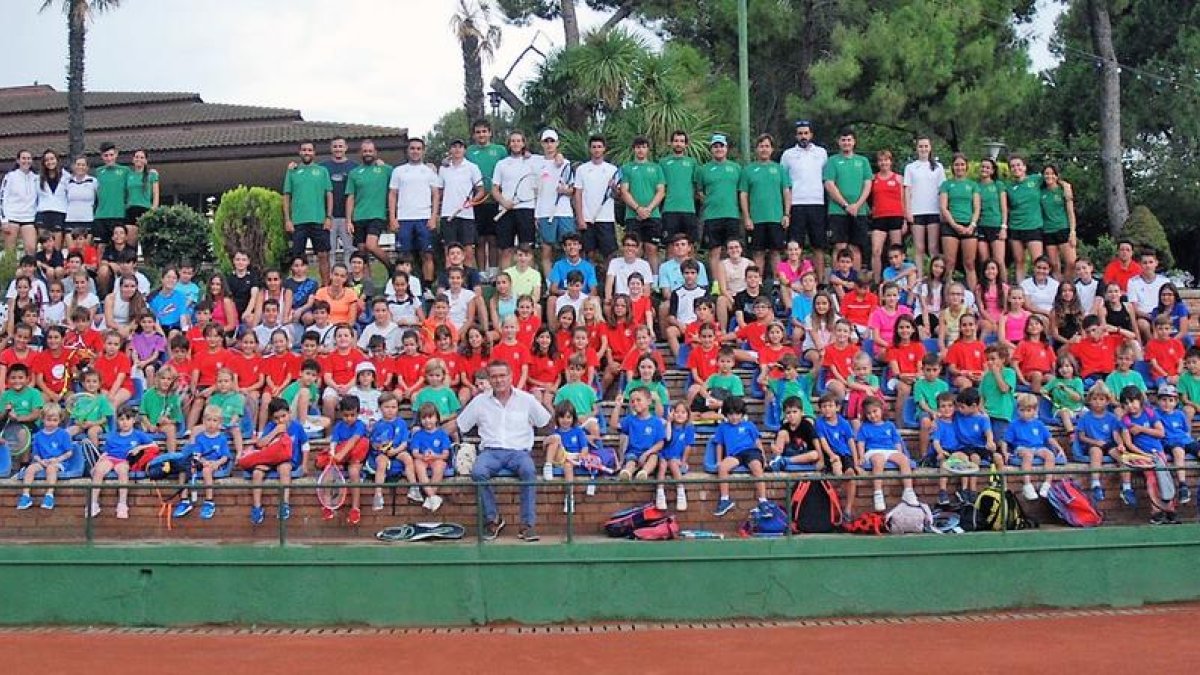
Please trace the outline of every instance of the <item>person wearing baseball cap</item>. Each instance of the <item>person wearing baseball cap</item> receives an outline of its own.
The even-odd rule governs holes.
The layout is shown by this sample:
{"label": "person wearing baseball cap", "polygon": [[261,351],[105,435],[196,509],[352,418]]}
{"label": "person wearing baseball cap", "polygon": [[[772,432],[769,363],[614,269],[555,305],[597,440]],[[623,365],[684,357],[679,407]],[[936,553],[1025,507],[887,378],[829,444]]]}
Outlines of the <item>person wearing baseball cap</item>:
{"label": "person wearing baseball cap", "polygon": [[[460,138],[454,138],[449,145],[449,155],[445,163],[439,168],[438,177],[441,184],[442,196],[439,212],[441,240],[443,248],[454,242],[461,244],[468,260],[475,260],[475,247],[479,240],[478,213],[477,206],[485,199],[484,178],[481,168],[466,158],[466,142]],[[448,255],[443,249],[444,258]]]}
{"label": "person wearing baseball cap", "polygon": [[813,143],[814,129],[812,122],[806,119],[795,121],[795,145],[785,150],[780,159],[781,166],[787,173],[791,182],[791,200],[789,224],[787,230],[788,239],[808,247],[812,252],[813,261],[818,280],[824,280],[825,253],[829,251],[829,245],[823,173],[828,157],[827,151],[822,147]]}
{"label": "person wearing baseball cap", "polygon": [[[381,392],[376,381],[377,375],[376,366],[370,361],[365,360],[355,365],[355,381],[348,391],[348,395],[358,396],[360,411],[360,418],[369,426],[380,418],[379,403]],[[369,372],[369,376],[363,375]]]}
{"label": "person wearing baseball cap", "polygon": [[555,254],[566,236],[578,232],[573,205],[573,165],[560,153],[559,136],[555,129],[548,128],[542,131],[540,138],[544,159],[539,170],[539,187],[534,213],[539,239],[541,243],[541,272],[544,279],[549,277],[554,261]]}
{"label": "person wearing baseball cap", "polygon": [[1179,394],[1175,385],[1168,383],[1158,385],[1157,394],[1158,418],[1162,423],[1164,432],[1163,447],[1177,469],[1177,497],[1180,504],[1187,504],[1191,499],[1185,468],[1186,455],[1200,453],[1200,442],[1193,440],[1189,417],[1185,411],[1179,408]]}
{"label": "person wearing baseball cap", "polygon": [[742,170],[737,163],[728,159],[728,141],[725,134],[715,132],[709,140],[713,159],[700,168],[698,180],[698,190],[703,207],[703,228],[705,235],[704,243],[709,250],[710,267],[715,270],[722,257],[725,243],[733,239],[741,239],[743,235],[738,204],[738,185]]}

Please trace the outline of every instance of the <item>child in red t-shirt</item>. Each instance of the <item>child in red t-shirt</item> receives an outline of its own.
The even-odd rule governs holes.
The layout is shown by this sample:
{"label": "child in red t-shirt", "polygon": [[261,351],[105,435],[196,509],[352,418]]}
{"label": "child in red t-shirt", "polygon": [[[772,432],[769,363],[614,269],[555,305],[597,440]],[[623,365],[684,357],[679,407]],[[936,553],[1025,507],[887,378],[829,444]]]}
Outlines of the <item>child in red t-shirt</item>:
{"label": "child in red t-shirt", "polygon": [[904,407],[912,392],[913,386],[920,374],[921,362],[925,355],[924,344],[917,338],[917,329],[914,319],[908,315],[902,315],[896,320],[894,327],[893,344],[886,349],[885,353],[890,369],[890,373],[895,382],[896,398],[893,410],[895,423],[898,427],[902,425]]}
{"label": "child in red t-shirt", "polygon": [[529,361],[527,385],[530,392],[539,398],[548,409],[553,409],[554,400],[564,368],[564,361],[559,355],[553,335],[548,327],[542,326],[534,337]]}
{"label": "child in red t-shirt", "polygon": [[568,361],[577,354],[582,355],[587,365],[586,371],[582,382],[594,384],[600,362],[599,355],[592,345],[591,330],[582,326],[573,329],[571,348],[562,356]]}
{"label": "child in red t-shirt", "polygon": [[[262,389],[266,382],[260,346],[255,332],[247,331],[240,340],[241,352],[233,352],[228,368],[234,372],[238,389],[244,396],[249,410],[259,412]],[[257,418],[254,420],[254,428],[259,429],[266,424],[267,419]]]}
{"label": "child in red t-shirt", "polygon": [[319,360],[325,386],[322,396],[322,412],[327,419],[334,419],[339,403],[349,392],[354,385],[357,375],[357,366],[368,359],[357,347],[353,329],[346,325],[339,325],[334,330],[334,349]]}
{"label": "child in red t-shirt", "polygon": [[1155,379],[1157,384],[1164,382],[1172,384],[1177,384],[1183,364],[1185,349],[1182,342],[1177,338],[1172,337],[1173,329],[1171,317],[1167,315],[1161,315],[1155,320],[1153,330],[1155,335],[1146,344],[1144,351],[1145,360],[1149,363],[1152,375]]}
{"label": "child in red t-shirt", "polygon": [[125,349],[124,340],[117,331],[109,331],[105,336],[104,349],[93,362],[93,368],[100,374],[102,390],[108,398],[114,410],[118,409],[133,396],[134,386],[131,378],[132,370],[132,361]]}
{"label": "child in red t-shirt", "polygon": [[703,385],[711,375],[715,374],[718,368],[717,359],[719,350],[714,329],[710,326],[704,326],[699,330],[698,344],[692,346],[686,364],[693,379],[693,385]]}
{"label": "child in red t-shirt", "polygon": [[852,374],[854,358],[861,350],[859,345],[851,340],[854,329],[851,323],[845,319],[840,319],[835,323],[833,341],[826,347],[822,364],[828,390],[843,399],[847,392],[847,383]]}
{"label": "child in red t-shirt", "polygon": [[529,349],[517,339],[520,331],[520,325],[518,317],[513,315],[504,319],[501,328],[501,340],[492,349],[492,358],[503,361],[510,366],[514,387],[524,389],[527,381],[529,362]]}
{"label": "child in red t-shirt", "polygon": [[871,314],[879,305],[879,297],[870,290],[870,279],[865,275],[860,275],[853,290],[844,295],[841,304],[842,315],[850,321],[861,337],[866,337],[870,335],[868,325]]}
{"label": "child in red t-shirt", "polygon": [[1116,368],[1116,351],[1126,340],[1121,331],[1104,326],[1099,317],[1094,315],[1090,315],[1084,318],[1083,325],[1085,336],[1082,340],[1070,345],[1069,352],[1080,362],[1080,376],[1085,379],[1103,379]]}
{"label": "child in red t-shirt", "polygon": [[232,355],[224,346],[224,329],[220,324],[210,322],[203,324],[204,347],[198,351],[193,347],[191,388],[193,393],[192,402],[187,421],[187,428],[195,428],[200,421],[204,408],[215,385],[217,371],[228,366],[232,359]]}
{"label": "child in red t-shirt", "polygon": [[653,345],[653,338],[650,328],[646,326],[638,326],[634,333],[634,346],[620,364],[621,369],[630,379],[637,376],[638,363],[643,356],[649,356],[654,359],[660,373],[665,371],[665,363],[663,357]]}
{"label": "child in red t-shirt", "polygon": [[1019,381],[1028,386],[1034,394],[1041,394],[1043,385],[1053,376],[1056,357],[1047,337],[1047,332],[1044,320],[1040,315],[1030,314],[1026,321],[1024,333],[1025,337],[1017,345],[1011,360],[1017,371]]}
{"label": "child in red t-shirt", "polygon": [[492,359],[491,346],[481,330],[475,327],[468,327],[464,332],[459,352],[459,362],[457,386],[460,402],[465,406],[468,401],[480,392],[475,385],[475,377],[486,365]]}
{"label": "child in red t-shirt", "polygon": [[410,400],[424,385],[425,367],[429,357],[420,351],[420,342],[415,331],[405,331],[401,339],[401,352],[393,361],[392,367],[395,374],[395,392],[401,401]]}
{"label": "child in red t-shirt", "polygon": [[946,351],[943,361],[952,379],[953,386],[960,389],[979,386],[985,367],[985,344],[978,339],[978,319],[972,314],[966,314],[959,319],[959,338]]}
{"label": "child in red t-shirt", "polygon": [[[29,346],[33,336],[33,328],[27,324],[18,323],[13,332],[13,346],[0,351],[0,382],[7,382],[7,370],[12,366],[19,363],[25,366],[28,372],[33,372],[34,361],[38,353]],[[7,384],[0,384],[0,392],[5,388]]]}

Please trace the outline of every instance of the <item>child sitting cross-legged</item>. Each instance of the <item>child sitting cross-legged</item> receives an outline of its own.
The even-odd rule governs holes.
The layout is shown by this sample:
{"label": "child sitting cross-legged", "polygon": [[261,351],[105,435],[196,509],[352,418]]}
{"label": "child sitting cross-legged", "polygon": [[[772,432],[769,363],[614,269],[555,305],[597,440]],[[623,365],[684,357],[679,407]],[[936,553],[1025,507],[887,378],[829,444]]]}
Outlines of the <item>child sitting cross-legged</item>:
{"label": "child sitting cross-legged", "polygon": [[[203,426],[195,431],[190,444],[185,448],[191,457],[189,470],[179,474],[180,485],[185,484],[191,472],[199,470],[205,489],[205,500],[201,507],[200,518],[207,520],[215,516],[216,508],[213,489],[214,473],[226,464],[232,455],[228,436],[222,429],[222,410],[214,405],[208,405],[203,412],[202,421]],[[193,506],[186,492],[174,511],[173,516],[180,519],[189,514]]]}
{"label": "child sitting cross-legged", "polygon": [[861,445],[864,468],[869,468],[876,477],[873,483],[873,506],[876,511],[886,511],[882,475],[889,462],[896,464],[901,474],[903,487],[902,500],[911,505],[917,505],[918,501],[911,479],[911,461],[904,449],[904,443],[894,423],[883,420],[883,404],[878,398],[870,397],[863,404],[864,421],[857,431],[855,440]]}
{"label": "child sitting cross-legged", "polygon": [[[745,466],[753,477],[760,478],[764,473],[765,456],[759,429],[747,419],[745,402],[741,397],[733,396],[724,401],[721,412],[726,420],[718,425],[713,441],[716,446],[716,455],[718,462],[718,478],[727,479],[731,472],[739,466]],[[718,485],[720,496],[713,514],[719,517],[731,511],[735,505],[729,494],[729,483],[723,481]],[[766,483],[758,482],[755,487],[759,503],[767,502]],[[761,509],[762,513],[770,513],[769,509]]]}
{"label": "child sitting cross-legged", "polygon": [[[1021,471],[1026,472],[1032,470],[1034,459],[1040,457],[1045,468],[1053,468],[1057,458],[1063,454],[1062,448],[1051,435],[1048,428],[1038,417],[1039,400],[1037,396],[1025,392],[1017,397],[1018,416],[1011,421],[1005,433],[1002,443],[1006,456],[1015,452],[1021,463]],[[1046,475],[1039,490],[1034,488],[1032,475],[1025,473],[1022,477],[1024,486],[1023,494],[1026,499],[1031,501],[1048,496],[1051,488],[1051,477]]]}

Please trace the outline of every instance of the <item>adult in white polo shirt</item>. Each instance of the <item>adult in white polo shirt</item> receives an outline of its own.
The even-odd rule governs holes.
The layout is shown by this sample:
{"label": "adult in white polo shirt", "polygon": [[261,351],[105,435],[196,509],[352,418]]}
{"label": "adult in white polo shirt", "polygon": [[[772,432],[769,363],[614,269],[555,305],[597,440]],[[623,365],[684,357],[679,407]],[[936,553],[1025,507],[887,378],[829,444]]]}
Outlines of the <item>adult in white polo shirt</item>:
{"label": "adult in white polo shirt", "polygon": [[812,143],[814,135],[812,124],[809,120],[798,120],[795,125],[796,144],[781,155],[780,164],[788,172],[792,186],[788,238],[812,249],[815,272],[819,281],[824,281],[824,256],[829,247],[823,174],[828,155],[824,147]]}
{"label": "adult in white polo shirt", "polygon": [[501,268],[506,269],[511,266],[516,244],[525,244],[532,248],[536,242],[536,227],[534,219],[538,174],[542,167],[543,157],[529,153],[524,132],[514,131],[509,134],[507,146],[510,154],[496,164],[492,179],[492,196],[504,211],[496,223],[497,245],[500,249]]}
{"label": "adult in white polo shirt", "polygon": [[407,153],[408,162],[393,169],[389,185],[388,204],[389,226],[396,234],[396,251],[409,253],[416,257],[418,253],[421,259],[422,281],[431,285],[434,274],[433,244],[441,193],[437,171],[424,162],[425,142],[419,138],[412,138],[408,140]]}
{"label": "adult in white polo shirt", "polygon": [[544,159],[539,171],[539,187],[535,210],[535,217],[542,251],[541,262],[543,276],[548,277],[554,262],[554,256],[564,237],[577,232],[574,215],[572,196],[574,192],[571,176],[572,167],[559,151],[559,137],[554,129],[545,129],[540,138]]}
{"label": "adult in white polo shirt", "polygon": [[[946,179],[944,168],[934,157],[931,140],[927,137],[917,138],[916,147],[917,159],[906,166],[904,173],[905,200],[908,210],[906,220],[911,226],[916,253],[915,260],[918,270],[925,271],[925,253],[931,257],[939,254],[941,213],[940,202],[940,186]],[[951,274],[955,270],[946,270]]]}
{"label": "adult in white polo shirt", "polygon": [[443,196],[441,204],[441,232],[443,246],[453,243],[461,244],[467,260],[475,260],[475,248],[478,238],[475,204],[484,197],[483,176],[478,166],[465,158],[466,143],[461,139],[453,139],[449,147],[449,162],[440,168],[439,175]]}
{"label": "adult in white polo shirt", "polygon": [[493,490],[489,481],[503,470],[510,470],[522,481],[528,482],[520,490],[521,524],[518,537],[526,541],[536,541],[536,489],[532,482],[536,479],[535,466],[531,456],[535,430],[549,424],[551,416],[544,406],[530,394],[513,387],[511,368],[505,361],[495,360],[488,364],[487,371],[491,391],[474,397],[459,414],[455,421],[460,433],[466,434],[478,426],[480,441],[479,453],[471,473],[472,480],[483,485],[480,492],[487,521],[484,537],[489,540],[495,539],[506,524],[498,511]]}
{"label": "adult in white polo shirt", "polygon": [[598,267],[616,251],[614,200],[611,193],[619,185],[618,168],[604,160],[608,145],[603,136],[595,135],[589,138],[589,161],[577,167],[575,177],[575,199],[576,221],[581,232],[585,252]]}

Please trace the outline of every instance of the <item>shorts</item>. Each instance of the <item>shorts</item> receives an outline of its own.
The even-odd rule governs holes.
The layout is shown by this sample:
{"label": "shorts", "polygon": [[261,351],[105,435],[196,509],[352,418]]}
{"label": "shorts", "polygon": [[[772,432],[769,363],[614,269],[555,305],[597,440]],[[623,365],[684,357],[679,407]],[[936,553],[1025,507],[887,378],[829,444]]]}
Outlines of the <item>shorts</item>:
{"label": "shorts", "polygon": [[849,244],[857,247],[861,250],[867,249],[869,245],[868,226],[868,218],[864,216],[851,216],[847,214],[830,214],[828,218],[831,235],[831,241],[835,244]]}
{"label": "shorts", "polygon": [[1069,240],[1069,230],[1065,229],[1052,232],[1043,232],[1043,241],[1046,246],[1057,246],[1066,245]]}
{"label": "shorts", "polygon": [[570,216],[553,216],[555,217],[537,218],[537,227],[539,238],[542,244],[548,246],[556,246],[560,244],[563,238],[570,234],[576,234],[577,230],[574,218]]}
{"label": "shorts", "polygon": [[871,460],[873,456],[882,456],[886,457],[896,453],[898,451],[891,449],[872,449],[866,451],[863,457],[863,466],[869,469],[871,466]]}
{"label": "shorts", "polygon": [[140,217],[150,210],[149,208],[138,206],[131,206],[126,208],[126,223],[136,223]]}
{"label": "shorts", "polygon": [[850,471],[857,471],[854,462],[853,456],[849,454],[846,455],[835,453],[835,455],[840,462],[843,473]]}
{"label": "shorts", "polygon": [[[342,460],[338,465],[344,467],[350,464],[362,464],[366,459],[369,449],[369,441],[365,438],[360,438]],[[328,452],[322,452],[316,456],[315,461],[317,469],[323,469],[329,465],[332,455]]]}
{"label": "shorts", "polygon": [[645,220],[630,219],[626,221],[626,233],[630,233],[635,234],[642,243],[657,246],[662,243],[663,233],[663,225],[661,219],[652,217]]}
{"label": "shorts", "polygon": [[756,461],[760,463],[760,467],[765,467],[766,463],[762,451],[756,448],[742,452],[734,457],[739,461],[740,465],[750,468],[752,462]]}
{"label": "shorts", "polygon": [[1008,231],[1008,240],[1026,243],[1033,242],[1043,242],[1044,235],[1041,229],[1029,230],[1019,230],[1010,228]]}
{"label": "shorts", "polygon": [[427,219],[399,220],[399,228],[396,234],[396,243],[395,247],[397,252],[420,253],[433,253],[433,233],[429,228]]}
{"label": "shorts", "polygon": [[780,251],[786,248],[785,232],[781,223],[773,222],[765,222],[763,223],[755,223],[753,230],[748,232],[748,246],[751,251]]}
{"label": "shorts", "polygon": [[493,201],[490,200],[474,207],[475,222],[478,236],[483,237],[496,237],[496,225],[495,221],[498,211],[498,205]]}
{"label": "shorts", "polygon": [[52,232],[63,232],[65,224],[65,213],[53,211],[44,211],[37,214],[37,222],[39,229],[43,229]]}
{"label": "shorts", "polygon": [[977,236],[975,233],[966,234],[962,234],[947,224],[942,227],[940,233],[940,237],[944,239],[951,238],[961,241],[970,240],[976,240]]}
{"label": "shorts", "polygon": [[720,218],[718,219],[705,219],[704,224],[704,242],[707,248],[711,250],[723,247],[729,240],[741,240],[744,234],[742,230],[741,222],[736,218]]}
{"label": "shorts", "polygon": [[120,218],[105,218],[103,219],[95,219],[91,225],[91,232],[94,243],[99,244],[107,244],[111,242],[112,232],[117,225],[124,225],[124,219]]}
{"label": "shorts", "polygon": [[975,235],[977,239],[989,243],[999,241],[1001,229],[998,227],[980,226],[977,227]]}
{"label": "shorts", "polygon": [[617,243],[615,233],[615,224],[611,222],[595,222],[581,232],[584,251],[590,254],[598,252],[601,256],[608,257],[613,255],[617,249]]}
{"label": "shorts", "polygon": [[940,214],[918,214],[913,216],[913,222],[914,226],[941,226]]}
{"label": "shorts", "polygon": [[476,221],[472,219],[458,218],[443,218],[441,222],[441,239],[443,247],[453,242],[464,246],[475,245],[478,240],[478,231]]}
{"label": "shorts", "polygon": [[870,228],[873,231],[879,231],[890,232],[902,230],[904,223],[904,217],[884,217],[880,218],[872,218]]}
{"label": "shorts", "polygon": [[1200,442],[1192,441],[1185,444],[1179,443],[1163,443],[1167,451],[1172,451],[1177,448],[1181,449],[1187,454],[1194,456],[1200,456]]}
{"label": "shorts", "polygon": [[674,212],[662,213],[662,232],[664,239],[668,239],[674,235],[679,234],[684,234],[693,239],[695,239],[697,219],[694,213]]}
{"label": "shorts", "polygon": [[798,204],[791,206],[788,234],[789,240],[794,241],[804,246],[806,238],[809,246],[817,250],[826,250],[829,246],[829,242],[826,205],[821,204]]}
{"label": "shorts", "polygon": [[660,453],[660,459],[664,461],[677,460],[683,459],[685,447],[673,448],[669,449],[664,446],[663,450]]}
{"label": "shorts", "polygon": [[509,249],[514,248],[516,244],[535,245],[537,236],[533,209],[523,209],[508,210],[496,225],[496,231],[497,243],[500,249]]}
{"label": "shorts", "polygon": [[306,254],[306,250],[310,242],[313,253],[328,253],[331,246],[329,232],[325,230],[322,223],[295,223],[295,230],[292,236],[292,248],[291,255],[296,256],[302,256]]}
{"label": "shorts", "polygon": [[370,235],[378,238],[386,230],[387,226],[386,221],[382,219],[368,219],[354,222],[354,226],[353,241],[356,246],[362,246]]}
{"label": "shorts", "polygon": [[1010,421],[997,418],[989,418],[992,426],[993,438],[997,440],[997,444],[999,444],[999,440],[1004,438],[1009,427]]}

